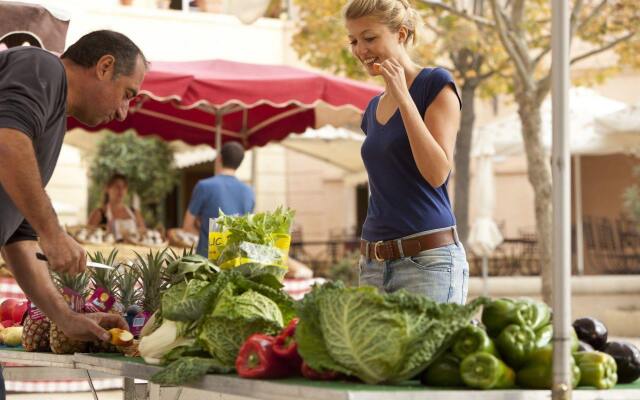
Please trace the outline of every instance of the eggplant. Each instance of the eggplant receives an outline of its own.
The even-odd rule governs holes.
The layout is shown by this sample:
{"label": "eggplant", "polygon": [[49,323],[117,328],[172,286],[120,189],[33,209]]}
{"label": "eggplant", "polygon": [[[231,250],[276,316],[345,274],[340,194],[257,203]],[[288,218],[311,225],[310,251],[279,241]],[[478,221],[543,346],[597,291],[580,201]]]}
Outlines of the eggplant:
{"label": "eggplant", "polygon": [[579,341],[578,348],[577,352],[590,352],[594,351],[593,347],[589,344],[583,341]]}
{"label": "eggplant", "polygon": [[587,343],[592,346],[594,350],[600,350],[603,348],[607,341],[608,332],[606,327],[600,320],[589,317],[576,319],[573,323],[573,326],[578,337],[578,339]]}
{"label": "eggplant", "polygon": [[606,344],[603,349],[604,352],[612,356],[616,362],[617,366],[618,382],[621,383],[632,383],[640,377],[640,350],[633,344],[626,342],[619,342],[613,341]]}

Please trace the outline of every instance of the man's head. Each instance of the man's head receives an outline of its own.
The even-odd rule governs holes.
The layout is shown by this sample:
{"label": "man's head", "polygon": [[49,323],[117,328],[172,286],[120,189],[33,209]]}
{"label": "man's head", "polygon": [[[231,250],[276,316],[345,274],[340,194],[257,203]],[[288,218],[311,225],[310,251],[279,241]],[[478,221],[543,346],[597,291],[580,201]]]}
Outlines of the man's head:
{"label": "man's head", "polygon": [[240,143],[236,142],[226,142],[222,147],[220,151],[221,161],[223,167],[235,170],[238,169],[242,162],[244,157],[244,148]]}
{"label": "man's head", "polygon": [[91,126],[109,122],[115,118],[122,120],[126,117],[130,101],[136,96],[141,86],[148,63],[140,49],[126,36],[117,32],[106,30],[92,32],[84,36],[66,50],[62,55],[63,62],[71,62],[79,72],[73,79],[69,79],[69,92],[73,100],[69,112],[80,121]]}

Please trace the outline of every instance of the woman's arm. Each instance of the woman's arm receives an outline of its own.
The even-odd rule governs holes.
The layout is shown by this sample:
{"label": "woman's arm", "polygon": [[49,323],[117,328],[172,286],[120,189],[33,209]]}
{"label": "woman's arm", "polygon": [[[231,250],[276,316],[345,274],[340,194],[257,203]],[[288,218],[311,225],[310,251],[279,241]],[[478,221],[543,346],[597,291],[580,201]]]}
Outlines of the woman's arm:
{"label": "woman's arm", "polygon": [[460,118],[459,100],[452,88],[448,85],[443,88],[428,107],[424,117],[420,114],[408,90],[404,68],[395,60],[390,58],[381,63],[381,72],[384,78],[388,92],[396,101],[407,133],[412,153],[418,169],[423,178],[434,188],[443,185],[451,170],[453,163],[453,154]]}
{"label": "woman's arm", "polygon": [[103,213],[101,208],[97,208],[92,211],[88,219],[87,225],[92,228],[98,227],[102,221],[102,217]]}
{"label": "woman's arm", "polygon": [[146,227],[143,216],[142,215],[140,211],[136,209],[135,212],[135,214],[136,224],[139,231],[142,232],[146,231]]}
{"label": "woman's arm", "polygon": [[453,155],[460,118],[459,100],[450,86],[445,86],[429,106],[423,120],[412,100],[410,104],[404,102],[399,107],[408,136],[413,156],[419,171],[426,181],[434,188],[444,184],[453,166]]}

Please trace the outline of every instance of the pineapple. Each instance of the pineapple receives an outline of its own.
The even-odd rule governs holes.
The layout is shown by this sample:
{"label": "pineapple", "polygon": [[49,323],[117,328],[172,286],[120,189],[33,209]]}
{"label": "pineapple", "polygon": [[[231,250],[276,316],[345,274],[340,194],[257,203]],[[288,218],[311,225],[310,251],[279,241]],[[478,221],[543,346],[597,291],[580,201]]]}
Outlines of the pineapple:
{"label": "pineapple", "polygon": [[144,316],[145,321],[159,308],[162,294],[168,285],[166,272],[164,267],[167,261],[166,253],[168,248],[163,249],[165,250],[154,252],[151,249],[145,258],[136,252],[137,260],[134,265],[137,269],[142,287],[142,312],[138,313],[131,327],[134,335],[138,336],[142,327],[135,322]]}
{"label": "pineapple", "polygon": [[139,304],[142,295],[141,290],[138,284],[139,282],[139,273],[138,269],[124,265],[122,265],[116,279],[116,284],[118,296],[118,301],[121,305],[125,313],[130,306]]}
{"label": "pineapple", "polygon": [[28,314],[24,321],[22,336],[22,344],[25,351],[30,352],[50,352],[50,346],[49,337],[50,331],[50,321],[45,315],[40,319],[32,319],[29,314]]}
{"label": "pineapple", "polygon": [[[101,252],[97,252],[93,255],[88,255],[92,261],[112,266],[115,268],[113,269],[95,268],[90,271],[91,277],[93,279],[94,289],[102,288],[102,289],[110,294],[117,300],[118,296],[118,287],[117,283],[118,275],[117,271],[118,265],[115,259],[117,255],[117,250],[113,249],[106,259]],[[115,310],[109,310],[109,312],[120,314],[120,312],[116,309],[122,307],[114,305]]]}
{"label": "pineapple", "polygon": [[[93,283],[94,289],[102,288],[117,300],[119,288],[117,284],[118,274],[116,269],[111,270],[100,268],[93,268],[90,272]],[[119,267],[116,261],[117,251],[118,250],[114,249],[110,252],[109,256],[105,258],[101,252],[97,252],[93,255],[89,254],[89,256],[92,261],[112,266],[117,269]],[[102,353],[105,352],[109,353],[118,352],[118,349],[110,343],[99,340],[95,340],[90,343],[90,351]],[[122,306],[116,302],[107,312],[115,314],[121,314]]]}
{"label": "pineapple", "polygon": [[[50,347],[52,352],[58,354],[72,354],[78,352],[86,352],[88,346],[87,342],[72,340],[65,336],[55,323],[51,323],[50,332]],[[66,273],[54,274],[54,279],[61,291],[64,288],[68,288],[76,292],[85,300],[88,292],[88,288],[90,280],[89,272],[85,272],[74,276]],[[73,311],[81,312],[81,310],[75,310]]]}
{"label": "pineapple", "polygon": [[153,314],[160,306],[161,295],[167,286],[167,279],[164,269],[166,258],[167,247],[164,250],[155,252],[155,254],[151,249],[145,258],[136,253],[138,260],[136,264],[139,274],[140,280],[142,284],[142,305],[143,311]]}

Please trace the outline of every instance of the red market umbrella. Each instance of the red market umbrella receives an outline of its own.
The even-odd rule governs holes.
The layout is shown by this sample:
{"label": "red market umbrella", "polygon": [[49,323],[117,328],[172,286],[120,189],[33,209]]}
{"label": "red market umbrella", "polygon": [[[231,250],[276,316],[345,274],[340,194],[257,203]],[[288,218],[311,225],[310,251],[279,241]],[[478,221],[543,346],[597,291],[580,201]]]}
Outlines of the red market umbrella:
{"label": "red market umbrella", "polygon": [[118,132],[133,128],[141,135],[156,135],[166,140],[179,139],[191,144],[213,144],[214,133],[216,148],[225,140],[240,140],[246,148],[263,145],[274,140],[281,140],[291,133],[302,133],[309,127],[318,127],[328,124],[336,126],[358,123],[362,112],[370,99],[382,90],[378,87],[351,80],[286,66],[250,64],[220,60],[185,62],[153,62],[143,82],[140,94],[133,103],[128,117],[122,122],[116,121],[90,129],[69,117],[68,129],[76,127],[93,130],[108,129]]}

